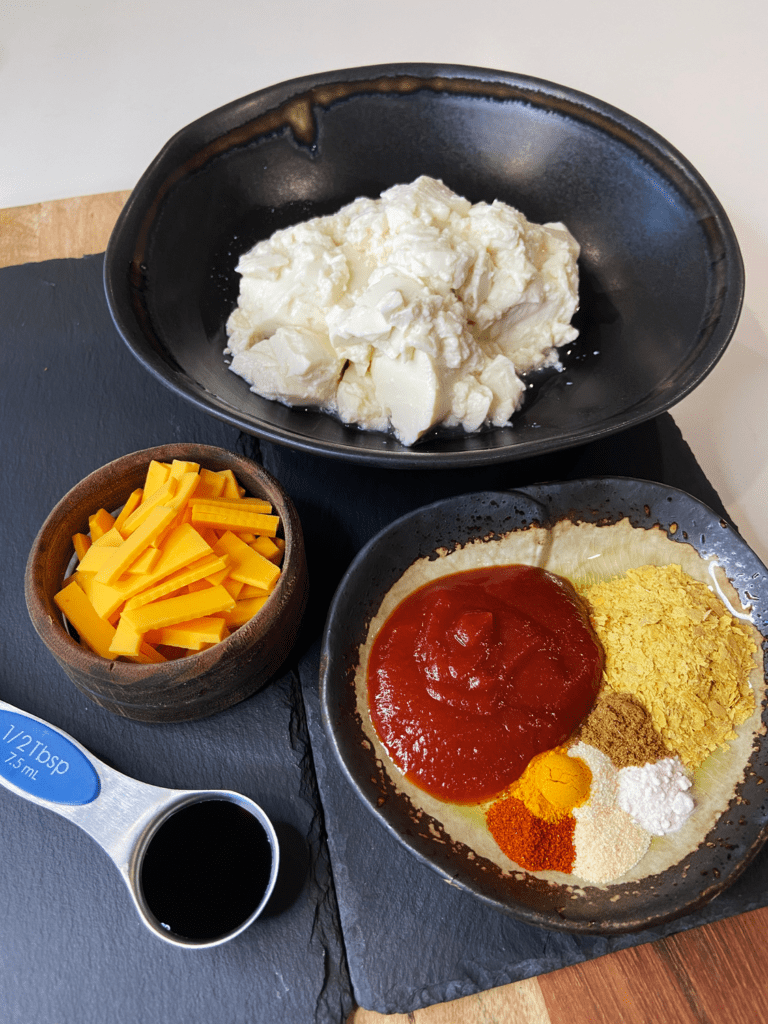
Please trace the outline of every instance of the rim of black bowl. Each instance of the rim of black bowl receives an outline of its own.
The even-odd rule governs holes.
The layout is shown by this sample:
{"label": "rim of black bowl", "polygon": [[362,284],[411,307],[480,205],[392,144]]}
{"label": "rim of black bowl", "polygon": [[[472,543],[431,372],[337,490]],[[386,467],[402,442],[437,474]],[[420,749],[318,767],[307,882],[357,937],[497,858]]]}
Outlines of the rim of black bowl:
{"label": "rim of black bowl", "polygon": [[[261,89],[205,114],[177,132],[164,146],[137,183],[116,222],[106,250],[103,279],[108,306],[118,332],[139,363],[163,385],[204,412],[248,434],[302,451],[387,468],[443,468],[484,465],[534,456],[583,444],[614,434],[665,412],[696,388],[720,360],[737,326],[744,297],[744,269],[738,242],[724,209],[706,182],[689,161],[654,130],[614,106],[579,91],[536,77],[470,66],[429,63],[400,63],[357,67],[304,76]],[[702,310],[699,333],[675,380],[662,379],[650,393],[599,422],[576,423],[567,433],[519,440],[512,425],[468,435],[431,434],[410,448],[402,445],[390,435],[341,425],[333,437],[317,437],[317,418],[329,419],[325,414],[293,408],[276,423],[236,408],[200,381],[191,378],[156,334],[140,297],[146,254],[163,202],[181,181],[231,150],[289,129],[298,145],[317,148],[317,113],[362,94],[409,95],[422,90],[520,103],[571,119],[608,134],[616,144],[630,148],[639,162],[660,174],[691,208],[709,249],[708,281],[709,307]]]}

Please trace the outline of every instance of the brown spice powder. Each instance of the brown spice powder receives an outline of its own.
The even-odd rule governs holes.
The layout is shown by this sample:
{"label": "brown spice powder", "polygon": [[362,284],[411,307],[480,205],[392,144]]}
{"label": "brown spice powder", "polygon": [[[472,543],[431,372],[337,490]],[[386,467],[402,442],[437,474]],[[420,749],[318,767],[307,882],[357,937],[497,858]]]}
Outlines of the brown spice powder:
{"label": "brown spice powder", "polygon": [[632,766],[643,766],[670,756],[670,752],[654,727],[650,715],[643,705],[630,694],[610,691],[603,691],[574,737],[605,753],[617,768]]}

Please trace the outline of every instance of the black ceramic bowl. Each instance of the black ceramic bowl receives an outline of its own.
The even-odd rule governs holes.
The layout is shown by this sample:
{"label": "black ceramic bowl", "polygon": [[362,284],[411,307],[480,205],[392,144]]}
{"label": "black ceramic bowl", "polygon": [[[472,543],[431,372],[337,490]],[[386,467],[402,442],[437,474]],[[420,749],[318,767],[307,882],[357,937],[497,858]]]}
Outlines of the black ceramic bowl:
{"label": "black ceramic bowl", "polygon": [[[628,517],[633,526],[647,529],[658,525],[671,540],[692,545],[699,554],[716,557],[745,605],[751,605],[754,624],[763,637],[768,637],[768,570],[736,532],[703,504],[682,491],[655,483],[625,478],[598,478],[584,481],[532,485],[510,493],[486,492],[444,500],[410,513],[389,525],[371,540],[352,563],[335,594],[329,613],[321,651],[320,694],[324,725],[333,750],[353,790],[384,827],[425,864],[490,905],[537,926],[587,933],[618,933],[636,931],[672,920],[705,904],[734,882],[768,838],[768,738],[764,732],[768,713],[763,703],[761,733],[757,737],[743,778],[730,805],[697,849],[670,868],[639,880],[601,887],[553,884],[523,872],[504,877],[494,863],[449,836],[443,827],[398,789],[366,736],[356,704],[354,680],[359,648],[386,592],[414,561],[477,539],[491,538],[536,522],[548,528],[563,519],[606,525]],[[764,642],[764,670],[768,679],[768,648]]]}
{"label": "black ceramic bowl", "polygon": [[[200,408],[248,433],[296,448],[381,466],[414,467],[477,465],[537,455],[609,435],[667,410],[698,385],[720,358],[736,326],[743,296],[743,268],[736,239],[719,203],[695,169],[665,140],[630,116],[598,100],[558,85],[504,72],[449,65],[406,64],[368,67],[320,74],[279,84],[238,100],[195,121],[171,139],[142,176],[118,220],[107,249],[104,274],[107,300],[118,331],[140,362],[165,385]],[[284,406],[256,396],[224,363],[225,321],[238,300],[239,278],[234,269],[239,255],[276,230],[309,217],[328,214],[360,195],[375,197],[394,184],[411,181],[421,174],[433,176],[473,202],[501,199],[537,222],[563,220],[581,244],[579,340],[561,353],[566,372],[539,374],[513,424],[476,435],[436,434],[407,449],[389,435],[346,427],[329,415]]]}

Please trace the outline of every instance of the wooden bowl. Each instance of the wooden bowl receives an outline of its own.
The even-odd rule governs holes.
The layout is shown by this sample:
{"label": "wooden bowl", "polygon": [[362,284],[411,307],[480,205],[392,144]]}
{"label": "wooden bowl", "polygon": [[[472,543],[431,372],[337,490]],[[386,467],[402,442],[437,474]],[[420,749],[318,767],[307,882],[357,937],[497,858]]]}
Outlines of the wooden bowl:
{"label": "wooden bowl", "polygon": [[[307,599],[307,574],[303,535],[297,513],[289,497],[269,474],[254,462],[219,448],[193,444],[171,444],[129,454],[98,469],[72,488],[52,510],[38,533],[28,559],[25,578],[25,597],[33,626],[54,657],[80,691],[103,708],[130,719],[147,722],[172,722],[202,718],[232,706],[262,688],[286,660],[295,642]],[[70,636],[53,598],[70,570],[73,554],[72,534],[88,531],[88,517],[100,508],[119,509],[133,490],[142,486],[149,461],[154,461],[189,460],[215,471],[231,469],[249,495],[270,501],[279,517],[286,545],[282,572],[276,588],[260,612],[228,637],[205,651],[159,664],[140,664],[102,658]]]}

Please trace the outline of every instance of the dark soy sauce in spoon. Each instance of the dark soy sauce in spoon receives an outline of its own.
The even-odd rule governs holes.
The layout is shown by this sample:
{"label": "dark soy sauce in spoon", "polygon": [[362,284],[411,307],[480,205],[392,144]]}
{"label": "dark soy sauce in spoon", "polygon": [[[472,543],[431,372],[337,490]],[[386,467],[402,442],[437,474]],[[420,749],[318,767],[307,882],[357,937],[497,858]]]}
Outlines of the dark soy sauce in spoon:
{"label": "dark soy sauce in spoon", "polygon": [[190,804],[172,814],[159,828],[150,841],[141,865],[140,882],[148,908],[163,928],[180,937],[194,941],[212,941],[238,928],[258,906],[269,884],[273,855],[266,831],[254,815],[236,803],[213,799]]}

